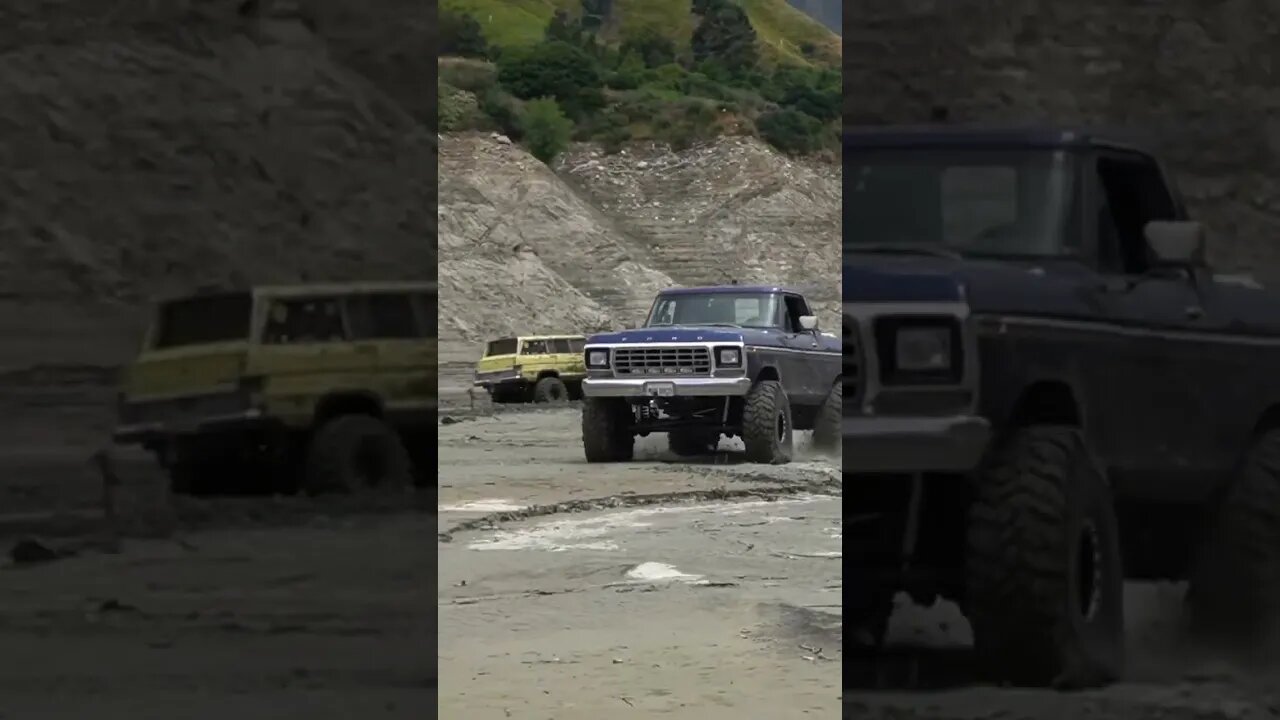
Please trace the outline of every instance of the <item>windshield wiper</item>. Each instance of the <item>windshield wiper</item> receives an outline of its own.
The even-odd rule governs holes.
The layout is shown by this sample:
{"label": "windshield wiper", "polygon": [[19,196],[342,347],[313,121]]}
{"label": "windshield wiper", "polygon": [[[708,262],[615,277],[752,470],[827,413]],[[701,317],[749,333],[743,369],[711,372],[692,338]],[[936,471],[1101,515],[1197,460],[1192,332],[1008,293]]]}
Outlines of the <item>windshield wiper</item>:
{"label": "windshield wiper", "polygon": [[960,260],[964,257],[958,252],[946,249],[926,246],[879,244],[872,244],[864,245],[852,244],[845,247],[849,250],[856,253],[883,254],[915,255],[946,258],[956,260]]}

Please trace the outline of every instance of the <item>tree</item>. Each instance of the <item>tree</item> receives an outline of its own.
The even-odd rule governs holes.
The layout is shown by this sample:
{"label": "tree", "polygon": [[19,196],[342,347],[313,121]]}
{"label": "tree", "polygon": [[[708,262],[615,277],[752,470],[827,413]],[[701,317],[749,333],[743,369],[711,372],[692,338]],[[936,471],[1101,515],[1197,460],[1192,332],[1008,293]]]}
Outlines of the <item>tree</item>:
{"label": "tree", "polygon": [[624,55],[632,53],[638,56],[646,67],[654,68],[676,62],[677,57],[676,48],[671,39],[664,36],[651,29],[646,28],[629,37],[622,43],[621,51]]}
{"label": "tree", "polygon": [[547,41],[562,41],[574,45],[581,45],[583,40],[583,31],[580,23],[571,18],[564,10],[556,10],[547,27],[544,36]]}
{"label": "tree", "polygon": [[531,153],[537,158],[545,163],[549,163],[557,156],[566,149],[572,136],[573,122],[565,115],[560,106],[553,98],[545,97],[532,100],[526,103],[521,119],[521,124],[525,141]]}
{"label": "tree", "polygon": [[710,59],[718,60],[735,73],[745,72],[755,67],[759,59],[756,34],[743,10],[736,5],[725,3],[714,3],[709,7],[694,31],[692,39],[692,50],[695,63]]}
{"label": "tree", "polygon": [[488,52],[488,45],[484,38],[480,24],[474,17],[445,10],[441,10],[438,15],[439,55],[484,58]]}
{"label": "tree", "polygon": [[583,29],[593,33],[598,32],[602,27],[612,11],[612,0],[581,0],[582,13],[580,22]]}
{"label": "tree", "polygon": [[603,106],[603,72],[596,59],[581,48],[563,41],[546,41],[527,48],[504,52],[498,61],[498,81],[514,95],[523,99],[554,97],[569,117],[580,117]]}

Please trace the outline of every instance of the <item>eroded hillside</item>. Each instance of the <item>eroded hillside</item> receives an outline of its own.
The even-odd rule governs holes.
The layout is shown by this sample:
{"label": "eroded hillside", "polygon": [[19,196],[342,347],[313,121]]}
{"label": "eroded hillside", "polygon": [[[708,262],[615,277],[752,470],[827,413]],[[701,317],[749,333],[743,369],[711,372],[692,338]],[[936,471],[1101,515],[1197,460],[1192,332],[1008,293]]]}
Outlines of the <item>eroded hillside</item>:
{"label": "eroded hillside", "polygon": [[577,146],[551,170],[502,137],[478,134],[444,136],[440,145],[440,218],[441,340],[477,341],[517,332],[584,331],[632,325],[641,319],[655,291],[663,286],[742,282],[781,282],[803,286],[820,305],[825,326],[833,328],[839,280],[840,175],[838,166],[784,158],[753,139],[727,138],[678,153],[660,147],[634,148],[609,156],[594,146]]}
{"label": "eroded hillside", "polygon": [[[413,101],[407,78],[431,67],[407,49],[425,35],[426,14],[403,2],[397,23],[349,12],[333,2],[269,3],[260,15],[245,17],[230,2],[149,2],[134,0],[76,9],[52,1],[11,3],[0,14],[0,108],[3,221],[0,226],[0,316],[10,340],[0,366],[30,362],[119,362],[120,356],[103,357],[98,337],[82,333],[84,306],[110,307],[109,315],[134,318],[150,297],[205,285],[310,279],[434,277],[431,211],[434,134],[428,128],[429,104]],[[11,353],[33,329],[44,333],[30,342],[49,346],[43,356],[35,349],[19,358]],[[44,317],[37,329],[28,321],[35,306]],[[69,328],[64,342],[49,339],[57,328]]]}

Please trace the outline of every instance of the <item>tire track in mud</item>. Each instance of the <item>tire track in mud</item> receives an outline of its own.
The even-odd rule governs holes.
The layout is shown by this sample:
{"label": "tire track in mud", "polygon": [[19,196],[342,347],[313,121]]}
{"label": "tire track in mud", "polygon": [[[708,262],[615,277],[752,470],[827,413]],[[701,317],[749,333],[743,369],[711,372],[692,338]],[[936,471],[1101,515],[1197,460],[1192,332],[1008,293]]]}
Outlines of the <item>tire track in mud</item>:
{"label": "tire track in mud", "polygon": [[[501,524],[554,515],[657,505],[676,505],[712,501],[729,502],[747,500],[777,501],[787,497],[807,494],[841,496],[842,482],[836,479],[791,482],[785,485],[766,485],[749,488],[730,488],[723,486],[706,490],[677,491],[651,494],[621,493],[597,497],[530,506],[518,510],[493,512],[458,523],[448,529],[438,533],[439,542],[452,542],[454,535],[471,531],[494,529]],[[779,481],[764,474],[742,473],[739,481],[774,483]]]}

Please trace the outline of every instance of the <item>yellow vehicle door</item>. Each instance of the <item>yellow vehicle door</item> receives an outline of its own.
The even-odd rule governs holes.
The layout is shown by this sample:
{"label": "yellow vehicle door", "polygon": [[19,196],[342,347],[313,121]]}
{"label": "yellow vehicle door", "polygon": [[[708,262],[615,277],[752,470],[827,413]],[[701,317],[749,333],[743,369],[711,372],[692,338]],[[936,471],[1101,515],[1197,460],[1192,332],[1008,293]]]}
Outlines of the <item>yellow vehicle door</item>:
{"label": "yellow vehicle door", "polygon": [[367,345],[373,349],[377,356],[376,370],[370,378],[370,389],[382,399],[385,408],[389,413],[418,415],[435,407],[437,388],[435,380],[437,368],[433,303],[427,294],[388,291],[357,294],[348,297],[345,304],[353,342],[362,347]]}

